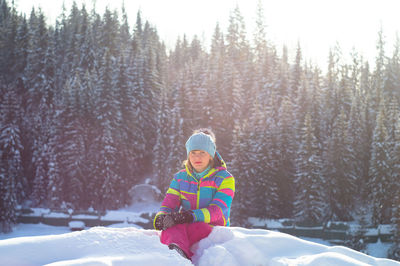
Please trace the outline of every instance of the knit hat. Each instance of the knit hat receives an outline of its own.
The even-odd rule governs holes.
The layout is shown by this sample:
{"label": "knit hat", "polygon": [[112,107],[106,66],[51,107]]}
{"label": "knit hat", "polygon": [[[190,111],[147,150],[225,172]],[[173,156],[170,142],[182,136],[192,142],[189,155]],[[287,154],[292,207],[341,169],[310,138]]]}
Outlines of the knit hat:
{"label": "knit hat", "polygon": [[212,158],[214,158],[216,149],[216,146],[210,135],[205,134],[200,132],[200,133],[193,134],[187,141],[186,144],[187,156],[189,156],[190,151],[197,150],[203,150],[209,153]]}

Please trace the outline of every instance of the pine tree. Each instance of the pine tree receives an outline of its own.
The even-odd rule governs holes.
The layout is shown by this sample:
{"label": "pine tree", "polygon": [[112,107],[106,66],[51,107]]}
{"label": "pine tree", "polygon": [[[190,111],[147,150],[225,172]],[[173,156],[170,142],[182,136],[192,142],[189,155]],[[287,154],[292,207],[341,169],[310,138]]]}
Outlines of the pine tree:
{"label": "pine tree", "polygon": [[29,33],[27,21],[25,17],[25,15],[23,18],[19,18],[19,21],[17,31],[16,41],[14,49],[15,49],[15,62],[12,67],[12,69],[15,75],[19,75],[24,72],[25,69],[27,64],[28,49],[29,37],[28,33]]}
{"label": "pine tree", "polygon": [[[254,62],[253,66],[254,70],[253,101],[252,105],[257,102],[262,102],[265,96],[265,87],[269,74],[266,70],[266,62],[269,56],[269,50],[265,29],[266,28],[265,21],[265,17],[262,2],[261,0],[257,1],[256,22],[256,26],[253,39],[253,48]],[[249,112],[249,116],[252,114]]]}
{"label": "pine tree", "polygon": [[323,95],[323,101],[322,103],[325,108],[326,112],[324,112],[324,117],[322,118],[323,128],[323,135],[327,136],[331,136],[332,126],[333,122],[339,114],[340,107],[338,101],[338,95],[337,97],[338,91],[338,72],[339,74],[338,65],[338,60],[339,55],[337,50],[331,50],[329,54],[328,70],[326,75],[324,84],[322,89]]}
{"label": "pine tree", "polygon": [[[395,219],[394,224],[397,224],[397,231],[399,238],[400,236],[400,197],[398,192],[400,188],[400,152],[400,115],[398,115],[396,126],[396,139],[394,147],[391,154],[392,178],[392,182],[390,183],[394,186],[393,187],[391,191],[394,199],[393,205],[394,209],[393,214],[393,218]],[[400,241],[400,237],[398,240]]]}
{"label": "pine tree", "polygon": [[117,146],[121,119],[120,114],[120,104],[119,100],[116,96],[116,90],[115,83],[118,73],[110,53],[106,52],[104,55],[100,72],[101,77],[97,85],[99,98],[97,104],[96,113],[99,132],[93,144],[92,151],[99,155],[93,155],[92,163],[94,168],[92,173],[93,179],[92,184],[94,187],[93,203],[95,208],[102,210],[109,208],[114,208],[123,203],[123,196],[117,188],[123,179],[118,170],[120,166],[120,162],[117,151]]}
{"label": "pine tree", "polygon": [[49,45],[49,36],[48,31],[46,27],[44,13],[36,13],[33,8],[31,14],[29,21],[29,36],[30,34],[29,53],[27,59],[27,76],[29,92],[28,105],[28,110],[34,114],[35,114],[43,96],[45,95],[44,86],[45,85],[47,76],[45,72],[46,66],[46,53],[48,49]]}
{"label": "pine tree", "polygon": [[301,80],[303,71],[301,66],[302,60],[302,53],[300,43],[298,43],[296,53],[295,63],[292,68],[291,71],[289,85],[290,83],[290,93],[289,95],[292,100],[296,99],[298,97],[301,84]]}
{"label": "pine tree", "polygon": [[[225,98],[232,99],[233,104],[226,104],[224,112],[225,114],[225,120],[235,123],[235,118],[239,121],[248,116],[247,114],[248,108],[245,108],[246,105],[250,105],[253,94],[252,77],[253,74],[250,69],[250,50],[249,45],[246,39],[246,30],[244,20],[237,6],[231,13],[229,19],[228,32],[226,36],[226,53],[223,76],[224,79],[221,90]],[[221,144],[224,148],[224,154],[230,154],[227,152],[231,149],[231,145],[232,138],[231,133],[224,133],[224,143]]]}
{"label": "pine tree", "polygon": [[[220,115],[223,120],[230,124],[238,123],[238,122],[242,123],[242,119],[244,116],[242,112],[243,104],[243,93],[242,89],[243,89],[240,77],[238,71],[234,65],[231,57],[225,57],[222,76],[222,83],[219,89],[219,96],[227,99],[231,99],[229,103],[221,103],[222,111]],[[221,153],[227,155],[225,159],[229,160],[231,146],[233,139],[231,132],[226,128],[222,128],[217,125],[216,128],[216,134],[223,136],[219,144]]]}
{"label": "pine tree", "polygon": [[0,1],[0,36],[1,34],[0,41],[1,44],[0,49],[0,77],[5,84],[9,84],[13,82],[21,73],[21,72],[16,71],[18,66],[20,66],[25,58],[21,56],[21,44],[20,40],[21,36],[21,27],[26,26],[26,20],[23,26],[24,21],[17,14],[14,3],[9,7],[6,1]]}
{"label": "pine tree", "polygon": [[373,203],[373,217],[372,217],[374,225],[377,225],[384,222],[387,222],[389,217],[387,213],[390,209],[392,205],[392,199],[388,189],[391,185],[391,172],[389,158],[389,149],[387,141],[388,136],[386,127],[383,122],[386,120],[385,113],[385,106],[382,99],[381,101],[380,110],[378,115],[374,132],[371,154],[371,160],[369,173],[370,177],[370,181],[368,185],[371,199]]}
{"label": "pine tree", "polygon": [[385,93],[383,89],[384,87],[384,77],[386,61],[385,48],[384,50],[385,44],[385,37],[383,33],[383,29],[382,26],[378,32],[378,38],[376,46],[377,50],[377,56],[375,60],[375,69],[372,76],[372,82],[373,84],[371,93],[372,105],[372,110],[374,111],[374,115],[373,119],[376,120],[376,118],[380,109],[380,105]]}
{"label": "pine tree", "polygon": [[81,77],[85,76],[86,71],[91,70],[95,68],[94,61],[96,56],[96,52],[94,50],[94,42],[92,34],[93,34],[91,26],[90,16],[86,10],[85,5],[83,5],[80,11],[80,15],[79,20],[77,18],[73,21],[79,25],[76,29],[77,48],[79,51],[75,54],[76,60],[76,69]]}
{"label": "pine tree", "polygon": [[255,197],[249,197],[249,195],[256,195],[256,177],[251,173],[251,169],[248,168],[248,160],[251,155],[251,147],[248,139],[246,139],[247,132],[246,132],[246,125],[240,125],[237,121],[234,125],[233,135],[232,152],[237,155],[232,159],[229,171],[236,177],[236,190],[237,192],[235,197],[239,200],[236,209],[238,211],[232,212],[236,220],[237,218],[239,224],[247,224],[247,219],[250,217],[259,217],[260,212],[263,213],[263,208],[261,209],[256,204]]}
{"label": "pine tree", "polygon": [[48,140],[51,132],[51,117],[53,113],[53,100],[51,88],[53,83],[54,74],[52,70],[54,66],[50,61],[52,56],[51,52],[50,37],[49,31],[46,27],[45,18],[42,12],[36,12],[33,8],[29,20],[29,37],[30,35],[29,52],[27,58],[26,75],[27,81],[26,85],[28,89],[27,94],[27,101],[25,122],[27,122],[25,126],[29,132],[28,147],[32,152],[30,164],[31,172],[29,173],[32,184],[32,200],[38,205],[45,205],[47,196],[46,189],[48,184],[47,169],[48,160],[46,151]]}
{"label": "pine tree", "polygon": [[24,149],[23,138],[23,132],[21,131],[22,123],[22,115],[21,98],[18,94],[18,86],[9,85],[2,98],[0,98],[0,124],[2,131],[2,139],[4,146],[2,146],[4,163],[6,173],[14,179],[16,198],[18,203],[21,203],[26,197],[26,191],[27,181],[24,174],[23,153]]}
{"label": "pine tree", "polygon": [[[13,53],[13,49],[15,46],[15,37],[12,31],[13,25],[12,12],[6,1],[1,1],[0,4],[0,43],[2,44],[0,47],[0,73],[2,79],[7,80],[7,76],[11,73],[9,73],[10,67],[13,63],[10,59],[12,59]],[[14,22],[15,24],[15,19]]]}
{"label": "pine tree", "polygon": [[130,43],[131,37],[130,30],[128,22],[128,16],[126,12],[125,5],[125,3],[122,3],[121,11],[122,15],[122,19],[119,32],[118,41],[120,53],[121,56],[125,57],[125,58],[129,56],[130,50]]}
{"label": "pine tree", "polygon": [[60,120],[59,116],[62,111],[60,109],[56,109],[61,112],[57,115],[53,117],[56,118],[54,122],[53,131],[49,140],[48,147],[48,170],[47,174],[49,178],[48,187],[47,187],[49,203],[49,207],[56,209],[60,208],[65,198],[64,196],[63,189],[64,180],[63,178],[60,160],[62,158],[60,150],[61,136],[64,131],[64,127],[60,124]]}
{"label": "pine tree", "polygon": [[320,155],[321,153],[318,141],[314,134],[314,128],[311,122],[311,117],[309,113],[305,116],[304,126],[302,129],[302,137],[300,146],[297,152],[296,167],[296,177],[295,181],[297,189],[296,198],[294,205],[294,217],[299,221],[314,224],[321,222],[325,214],[325,207],[326,207],[324,190],[320,188],[324,187],[322,175],[322,161]]}
{"label": "pine tree", "polygon": [[9,90],[0,103],[0,113],[4,117],[0,116],[0,232],[7,233],[12,230],[12,226],[16,221],[16,207],[18,203],[18,192],[21,188],[22,172],[21,153],[23,149],[21,141],[21,134],[17,123],[18,115],[17,111],[16,95],[13,90]]}
{"label": "pine tree", "polygon": [[217,130],[217,126],[221,120],[223,115],[224,106],[221,104],[210,107],[212,106],[208,103],[212,103],[215,98],[224,97],[224,93],[221,93],[223,78],[223,72],[225,51],[225,47],[223,34],[220,29],[218,23],[215,28],[211,43],[210,54],[208,61],[207,80],[207,105],[203,107],[205,108],[205,112],[209,118],[209,126]]}
{"label": "pine tree", "polygon": [[361,66],[363,62],[363,58],[362,57],[358,55],[358,54],[353,47],[351,54],[352,59],[352,63],[349,67],[349,73],[350,71],[349,78],[349,84],[352,96],[353,95],[359,92],[360,84],[361,83],[362,71],[363,70]]}
{"label": "pine tree", "polygon": [[233,63],[235,67],[241,75],[245,75],[248,61],[249,53],[249,47],[248,43],[246,39],[246,29],[243,17],[238,6],[231,12],[229,19],[228,32],[226,38],[227,44],[227,48],[226,46],[228,56]]}
{"label": "pine tree", "polygon": [[393,212],[392,221],[391,221],[395,228],[394,237],[394,242],[392,246],[388,252],[388,258],[400,261],[400,196],[398,192],[400,188],[399,182],[400,178],[400,118],[399,116],[396,125],[396,142],[393,150],[391,156],[391,164],[393,168],[392,171],[392,181],[391,185],[393,186],[392,190],[393,194],[392,193],[393,199]]}
{"label": "pine tree", "polygon": [[237,191],[235,198],[237,198],[239,203],[237,208],[239,213],[240,213],[243,219],[247,215],[249,215],[247,209],[251,204],[246,196],[250,187],[247,183],[252,181],[248,179],[243,174],[239,175],[239,173],[242,173],[244,169],[243,165],[243,161],[241,155],[244,153],[243,148],[243,136],[244,138],[243,128],[240,124],[236,123],[233,129],[233,135],[232,152],[237,155],[231,162],[232,166],[231,165],[230,170],[235,177],[236,175],[238,180],[235,182],[238,184]]}
{"label": "pine tree", "polygon": [[0,232],[4,233],[8,233],[12,231],[12,226],[16,221],[16,197],[14,180],[9,176],[3,164],[3,157],[0,164]]}
{"label": "pine tree", "polygon": [[85,164],[85,145],[83,137],[85,133],[83,128],[83,124],[79,116],[80,112],[80,100],[81,82],[79,76],[77,75],[67,83],[65,89],[65,97],[64,102],[65,108],[60,113],[60,118],[63,129],[62,133],[62,144],[60,148],[59,155],[62,160],[62,174],[65,178],[63,180],[62,188],[55,186],[54,188],[56,191],[62,189],[64,195],[57,195],[57,196],[76,207],[77,207],[84,203],[81,198],[84,193],[84,180],[86,177]]}
{"label": "pine tree", "polygon": [[366,140],[368,139],[364,120],[361,111],[361,97],[357,91],[352,98],[352,104],[346,131],[347,143],[348,147],[351,148],[348,155],[349,157],[349,163],[350,165],[349,170],[356,182],[357,187],[362,188],[360,191],[361,192],[365,186],[363,171],[365,156],[364,152]]}
{"label": "pine tree", "polygon": [[395,135],[397,119],[398,119],[399,105],[399,103],[396,97],[391,97],[391,98],[387,100],[386,109],[386,116],[385,125],[387,129],[388,138],[387,140],[388,144],[390,147],[394,147],[395,140],[396,136]]}
{"label": "pine tree", "polygon": [[120,136],[117,141],[118,145],[118,156],[121,166],[119,170],[120,174],[123,178],[123,182],[119,183],[121,194],[123,194],[124,202],[128,201],[128,197],[126,187],[130,187],[138,182],[145,167],[143,167],[143,159],[145,152],[145,137],[138,119],[138,112],[136,108],[138,104],[138,100],[134,95],[137,89],[129,75],[129,67],[122,55],[119,61],[119,71],[115,85],[116,97],[120,102],[120,108],[119,112],[121,113],[121,125],[119,126]]}
{"label": "pine tree", "polygon": [[[279,133],[279,129],[276,123],[273,118],[266,119],[267,127],[264,134],[262,139],[259,141],[262,143],[260,149],[261,154],[264,154],[263,159],[266,159],[268,162],[267,169],[262,169],[265,176],[265,178],[258,181],[264,183],[263,187],[268,186],[268,193],[267,197],[269,205],[265,207],[267,207],[267,217],[275,219],[278,218],[282,218],[281,214],[281,209],[282,205],[280,192],[282,192],[279,181],[279,166],[281,162],[279,144],[278,145]],[[272,109],[267,112],[272,117]],[[258,165],[258,167],[263,168],[263,165]]]}
{"label": "pine tree", "polygon": [[[306,105],[308,102],[308,109],[311,116],[312,122],[314,126],[314,132],[315,136],[322,147],[323,139],[323,125],[322,121],[324,114],[322,103],[323,99],[322,98],[320,69],[316,68],[315,67],[314,71],[310,71],[310,75],[308,84],[309,88],[306,92],[301,91],[301,93],[305,93],[310,96],[308,96],[308,100],[305,101]],[[303,101],[298,101],[298,108],[302,108],[301,104],[299,104]],[[306,89],[306,85],[303,85],[302,91]],[[303,120],[297,119],[298,122]]]}
{"label": "pine tree", "polygon": [[165,91],[162,94],[160,102],[161,102],[157,117],[158,118],[157,129],[157,138],[156,143],[153,150],[154,157],[153,162],[153,172],[157,186],[163,191],[166,191],[171,181],[172,176],[174,172],[168,172],[165,170],[170,168],[168,157],[169,158],[169,154],[172,149],[171,143],[171,139],[173,136],[170,130],[171,123],[170,119],[171,115],[171,110],[168,106],[168,96]]}
{"label": "pine tree", "polygon": [[355,178],[352,173],[351,168],[351,160],[352,148],[348,144],[348,140],[346,134],[346,118],[344,112],[342,111],[333,124],[332,133],[326,144],[324,154],[325,169],[324,174],[327,182],[325,189],[327,190],[329,214],[329,218],[347,221],[352,219],[352,213],[354,201],[355,189]]}
{"label": "pine tree", "polygon": [[[160,106],[158,101],[162,84],[162,78],[158,68],[157,67],[157,58],[159,55],[159,41],[155,31],[147,21],[143,30],[140,46],[140,49],[136,55],[135,60],[137,60],[137,73],[135,78],[136,80],[137,94],[138,104],[136,108],[138,112],[138,120],[142,127],[142,133],[146,136],[145,147],[145,151],[147,151],[144,155],[145,161],[147,162],[151,161],[152,157],[151,152],[156,140],[156,128],[157,120],[156,122],[157,108]],[[147,167],[151,167],[150,163]]]}
{"label": "pine tree", "polygon": [[280,198],[278,192],[278,185],[276,181],[277,167],[277,162],[276,158],[270,157],[272,148],[273,150],[272,129],[269,117],[270,111],[266,106],[257,102],[252,106],[250,114],[252,114],[249,120],[248,137],[244,136],[244,138],[249,143],[250,149],[246,155],[245,167],[248,173],[248,177],[252,182],[255,197],[253,199],[253,207],[255,210],[255,216],[263,218],[275,218],[279,217],[279,202]]}
{"label": "pine tree", "polygon": [[254,46],[253,48],[255,57],[255,61],[258,66],[262,66],[262,61],[265,57],[268,51],[265,29],[266,27],[265,22],[265,18],[263,6],[261,0],[257,0],[256,21],[256,25],[253,39]]}
{"label": "pine tree", "polygon": [[105,56],[105,53],[108,53],[110,57],[114,58],[118,58],[118,54],[119,44],[118,46],[119,26],[118,15],[116,12],[112,12],[107,7],[103,16],[103,22],[101,26],[101,32],[102,32],[99,44],[102,50],[102,56]]}
{"label": "pine tree", "polygon": [[202,128],[206,128],[210,127],[209,115],[205,112],[204,108],[208,108],[208,114],[210,114],[209,110],[213,107],[210,106],[210,102],[207,102],[208,91],[207,90],[207,69],[205,57],[203,55],[204,51],[203,51],[200,43],[196,36],[195,36],[189,48],[192,59],[191,67],[189,67],[189,74],[188,78],[190,86],[192,93],[189,94],[193,96],[190,97],[191,101],[190,105],[192,114],[193,114],[188,122],[191,124],[191,129]]}
{"label": "pine tree", "polygon": [[[390,61],[390,64],[392,72],[392,82],[390,82],[394,85],[393,88],[399,88],[400,84],[400,37],[397,33],[396,36],[396,40],[394,48],[393,55]],[[395,89],[393,92],[393,96],[396,97],[399,102],[400,102],[400,91]]]}
{"label": "pine tree", "polygon": [[337,102],[339,110],[344,110],[346,114],[347,113],[350,113],[351,107],[352,95],[353,81],[349,75],[349,66],[347,65],[343,65],[345,66],[342,66],[340,71],[341,76],[340,77],[339,85],[337,97],[338,102]]}
{"label": "pine tree", "polygon": [[279,208],[281,217],[291,217],[293,208],[293,190],[294,172],[295,174],[293,153],[295,152],[295,140],[293,132],[293,107],[291,101],[285,99],[282,103],[279,112],[277,127],[277,144],[278,160],[276,182],[278,186],[278,193],[280,204],[280,208]]}
{"label": "pine tree", "polygon": [[72,72],[80,68],[80,61],[82,57],[80,48],[82,41],[83,35],[81,31],[82,23],[81,12],[77,6],[76,2],[73,2],[67,22],[66,33],[68,37],[66,40],[66,49],[65,54],[66,58],[65,62],[67,65],[68,73]]}
{"label": "pine tree", "polygon": [[369,64],[366,62],[361,70],[360,83],[360,94],[358,95],[360,98],[360,120],[364,122],[365,137],[363,139],[362,151],[360,155],[359,155],[362,162],[361,165],[361,174],[362,178],[361,181],[363,190],[361,193],[362,199],[365,200],[368,198],[369,192],[366,184],[370,183],[369,182],[369,171],[371,159],[371,152],[373,132],[375,125],[376,120],[371,118],[374,117],[374,112],[371,107],[372,103],[371,94],[371,76],[369,72]]}
{"label": "pine tree", "polygon": [[[184,108],[182,106],[182,101],[179,100],[183,97],[180,90],[177,90],[173,98],[173,105],[171,113],[171,127],[173,130],[173,134],[171,130],[168,147],[170,147],[169,155],[169,159],[167,161],[170,168],[165,169],[167,174],[173,174],[177,172],[181,168],[182,164],[182,160],[187,157],[184,151],[185,143],[187,139],[191,134],[191,132],[187,135],[185,135],[184,130],[184,120],[181,115],[184,111]],[[172,180],[172,176],[171,176],[168,183]]]}
{"label": "pine tree", "polygon": [[217,23],[212,39],[211,48],[208,64],[207,91],[208,89],[207,98],[207,102],[205,111],[208,115],[209,119],[209,127],[213,128],[216,135],[220,136],[218,145],[219,147],[219,152],[225,156],[225,160],[229,161],[228,154],[229,149],[227,146],[229,138],[224,138],[230,134],[228,128],[222,127],[220,125],[220,121],[231,121],[231,117],[226,116],[230,114],[230,113],[226,103],[212,104],[216,99],[228,98],[230,97],[228,93],[225,89],[226,76],[224,76],[226,64],[226,53],[224,36],[220,29]]}

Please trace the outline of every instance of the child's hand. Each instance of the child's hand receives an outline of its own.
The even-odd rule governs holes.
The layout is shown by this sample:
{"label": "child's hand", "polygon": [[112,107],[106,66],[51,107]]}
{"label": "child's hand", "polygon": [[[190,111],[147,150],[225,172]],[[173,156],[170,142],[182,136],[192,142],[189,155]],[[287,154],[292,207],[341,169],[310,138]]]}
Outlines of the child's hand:
{"label": "child's hand", "polygon": [[175,225],[173,217],[172,218],[171,214],[160,214],[160,215],[156,217],[155,224],[155,229],[158,230],[165,230]]}
{"label": "child's hand", "polygon": [[171,215],[175,224],[181,224],[188,223],[192,223],[194,219],[193,220],[193,215],[191,211],[181,211],[183,212],[172,213]]}
{"label": "child's hand", "polygon": [[168,214],[166,215],[165,216],[163,220],[163,230],[165,230],[175,225],[174,220],[172,216],[173,215]]}
{"label": "child's hand", "polygon": [[165,215],[163,214],[161,214],[157,216],[154,223],[154,226],[156,230],[163,230],[163,222]]}
{"label": "child's hand", "polygon": [[170,214],[161,214],[157,216],[155,222],[155,226],[156,230],[165,230],[177,224],[192,223],[194,219],[193,220],[193,215],[191,211],[182,211],[180,212],[174,212]]}

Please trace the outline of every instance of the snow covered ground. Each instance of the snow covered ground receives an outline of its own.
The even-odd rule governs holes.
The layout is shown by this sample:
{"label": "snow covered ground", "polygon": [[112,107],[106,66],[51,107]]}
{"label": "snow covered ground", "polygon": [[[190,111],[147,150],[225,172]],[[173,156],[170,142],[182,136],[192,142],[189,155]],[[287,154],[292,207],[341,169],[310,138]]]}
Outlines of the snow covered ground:
{"label": "snow covered ground", "polygon": [[[288,265],[322,265],[326,266],[371,265],[400,265],[400,263],[395,261],[376,257],[384,257],[388,246],[379,242],[368,246],[368,252],[374,257],[340,246],[333,246],[328,242],[321,240],[299,238],[278,232],[260,229],[247,229],[239,227],[215,227],[209,237],[201,241],[192,248],[195,254],[192,262],[185,259],[159,242],[159,232],[154,230],[146,230],[132,224],[132,221],[141,221],[141,213],[150,213],[159,208],[160,202],[139,201],[126,208],[116,211],[110,211],[101,219],[127,221],[106,227],[99,227],[87,228],[82,231],[72,232],[68,226],[52,226],[41,224],[20,224],[15,227],[13,232],[8,234],[0,234],[0,264],[10,266],[63,265],[78,265],[82,266],[97,265],[193,265],[230,265],[269,265],[273,266]],[[34,209],[34,215],[42,215],[47,218],[58,214],[52,213],[45,209]],[[84,214],[81,219],[87,218]]]}
{"label": "snow covered ground", "polygon": [[[0,236],[0,261],[2,265],[16,265],[20,266],[43,265],[165,265],[192,265],[190,261],[186,260],[159,241],[159,231],[136,228],[126,224],[109,227],[97,227],[77,232],[70,232],[67,227],[55,227],[43,225],[19,225],[13,233]],[[195,255],[193,259],[194,265],[289,265],[339,265],[343,266],[352,265],[400,265],[400,263],[391,260],[375,258],[344,247],[336,246],[331,247],[301,239],[282,233],[259,229],[248,229],[237,227],[215,227],[209,237],[199,242],[193,249]]]}

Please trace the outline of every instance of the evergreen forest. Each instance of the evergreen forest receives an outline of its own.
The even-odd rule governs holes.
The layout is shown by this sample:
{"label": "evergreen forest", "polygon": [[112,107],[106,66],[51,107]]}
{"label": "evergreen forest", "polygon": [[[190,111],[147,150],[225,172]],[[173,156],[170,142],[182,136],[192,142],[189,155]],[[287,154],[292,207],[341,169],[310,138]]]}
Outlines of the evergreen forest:
{"label": "evergreen forest", "polygon": [[[368,226],[393,223],[396,229],[393,255],[400,249],[400,37],[392,44],[386,43],[383,29],[377,32],[375,63],[370,63],[354,50],[346,63],[338,44],[327,53],[327,68],[323,69],[303,58],[300,43],[291,58],[287,46],[277,47],[269,40],[261,4],[256,11],[255,30],[250,39],[239,7],[232,10],[227,29],[221,29],[217,23],[208,48],[196,36],[189,40],[184,36],[177,39],[174,48],[168,48],[158,35],[156,26],[143,19],[138,10],[135,25],[129,25],[127,13],[123,6],[120,11],[106,9],[103,15],[78,4],[63,9],[54,24],[48,25],[42,10],[33,8],[30,14],[21,14],[9,0],[0,1],[0,231],[9,232],[16,220],[18,206],[106,210],[122,208],[130,202],[129,189],[148,180],[164,192],[186,156],[184,143],[195,129],[206,127],[213,129],[217,139],[217,149],[224,159],[236,181],[236,193],[232,208],[232,226],[246,226],[247,217],[278,219],[287,218],[311,224],[333,221],[361,221]],[[386,50],[389,45],[394,49],[389,55]]]}

